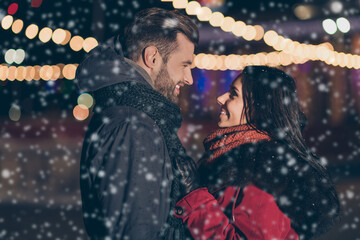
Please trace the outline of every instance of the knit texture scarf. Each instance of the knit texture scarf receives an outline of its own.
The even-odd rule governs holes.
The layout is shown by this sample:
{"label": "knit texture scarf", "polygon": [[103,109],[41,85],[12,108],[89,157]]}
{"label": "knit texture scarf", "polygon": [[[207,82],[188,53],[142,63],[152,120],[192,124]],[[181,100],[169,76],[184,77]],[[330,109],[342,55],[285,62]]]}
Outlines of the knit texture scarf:
{"label": "knit texture scarf", "polygon": [[[174,176],[171,187],[171,200],[170,209],[174,208],[176,203],[181,195],[180,188],[180,180],[178,171],[174,168],[176,165],[176,158],[186,158],[186,152],[181,143],[177,135],[177,132],[181,126],[182,118],[180,108],[175,104],[171,102],[162,95],[151,88],[151,87],[144,84],[132,82],[123,82],[100,89],[93,93],[96,101],[96,105],[101,107],[104,109],[111,106],[127,106],[132,107],[141,111],[148,115],[157,125],[160,129],[164,137],[164,138],[172,165]],[[181,220],[173,215],[169,215],[166,226],[161,232],[161,236],[165,239],[169,239],[169,228],[174,228],[174,239],[185,240],[185,230]]]}
{"label": "knit texture scarf", "polygon": [[203,143],[206,151],[210,153],[208,158],[205,160],[210,161],[222,155],[228,151],[239,146],[243,144],[255,142],[262,140],[270,140],[269,136],[263,133],[261,133],[253,129],[248,125],[240,125],[238,126],[230,127],[228,128],[218,129],[214,131],[204,139]]}

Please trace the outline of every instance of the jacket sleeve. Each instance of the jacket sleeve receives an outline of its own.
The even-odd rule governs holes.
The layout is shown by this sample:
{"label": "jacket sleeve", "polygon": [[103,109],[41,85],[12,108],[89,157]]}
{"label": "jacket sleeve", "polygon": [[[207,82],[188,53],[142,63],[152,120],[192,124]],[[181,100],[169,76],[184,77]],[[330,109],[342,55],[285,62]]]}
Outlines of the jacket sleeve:
{"label": "jacket sleeve", "polygon": [[[194,239],[235,239],[260,240],[285,239],[292,231],[289,219],[277,208],[275,203],[262,195],[257,199],[256,203],[252,200],[255,198],[243,199],[248,203],[235,206],[233,210],[233,219],[229,219],[224,213],[216,199],[207,190],[207,188],[201,188],[190,193],[178,202],[175,209],[175,215],[183,220],[187,225]],[[256,194],[256,191],[253,191],[249,194]],[[295,233],[292,239],[297,239]],[[238,194],[234,201],[237,202]]]}
{"label": "jacket sleeve", "polygon": [[[165,222],[170,211],[169,199],[170,193],[171,172],[166,147],[159,129],[147,123],[136,122],[136,124],[132,123],[124,123],[117,127],[112,129],[105,134],[99,136],[97,150],[99,166],[88,167],[91,177],[90,184],[90,195],[94,195],[96,200],[93,208],[90,208],[92,213],[87,214],[90,219],[93,213],[98,216],[101,220],[101,224],[105,225],[105,235],[112,239],[159,239],[159,232]],[[99,228],[99,226],[87,224],[87,231],[94,231],[90,228]],[[94,168],[98,171],[91,172]],[[97,162],[95,157],[93,164]]]}

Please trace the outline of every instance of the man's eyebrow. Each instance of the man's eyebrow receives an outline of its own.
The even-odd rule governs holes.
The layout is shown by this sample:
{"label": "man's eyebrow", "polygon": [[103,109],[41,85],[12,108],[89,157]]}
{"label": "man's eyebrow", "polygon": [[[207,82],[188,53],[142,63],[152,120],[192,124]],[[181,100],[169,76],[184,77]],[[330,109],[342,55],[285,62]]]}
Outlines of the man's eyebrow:
{"label": "man's eyebrow", "polygon": [[193,63],[191,62],[193,61],[187,60],[182,62],[185,64],[191,65]]}

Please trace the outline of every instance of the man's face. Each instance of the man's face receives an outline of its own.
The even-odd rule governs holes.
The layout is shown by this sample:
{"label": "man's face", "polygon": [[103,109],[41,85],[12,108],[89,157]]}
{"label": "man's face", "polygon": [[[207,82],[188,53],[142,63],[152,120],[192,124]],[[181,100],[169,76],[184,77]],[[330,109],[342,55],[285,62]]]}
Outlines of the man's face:
{"label": "man's face", "polygon": [[178,33],[177,38],[177,42],[178,46],[169,56],[167,63],[162,65],[155,79],[154,84],[154,88],[163,95],[171,101],[178,104],[178,97],[180,93],[180,89],[185,85],[192,85],[193,81],[191,73],[191,65],[193,61],[194,45],[184,34]]}

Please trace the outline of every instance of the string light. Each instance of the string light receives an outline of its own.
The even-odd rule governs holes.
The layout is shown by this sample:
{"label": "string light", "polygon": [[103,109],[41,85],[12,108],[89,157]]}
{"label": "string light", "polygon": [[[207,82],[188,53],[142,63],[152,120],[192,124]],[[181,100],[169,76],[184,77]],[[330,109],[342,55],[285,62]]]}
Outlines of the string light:
{"label": "string light", "polygon": [[64,78],[64,77],[69,80],[73,80],[75,77],[75,75],[78,64],[66,64],[68,65],[60,64],[55,65],[33,66],[18,66],[20,67],[12,66],[8,67],[7,65],[0,65],[0,80],[5,81],[6,79],[12,81],[16,80],[21,81],[25,80],[28,81],[34,80],[38,80],[43,79],[41,80],[47,81],[51,80],[53,81]]}

